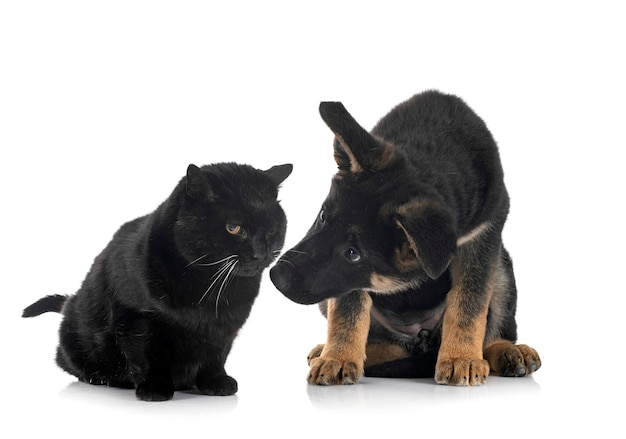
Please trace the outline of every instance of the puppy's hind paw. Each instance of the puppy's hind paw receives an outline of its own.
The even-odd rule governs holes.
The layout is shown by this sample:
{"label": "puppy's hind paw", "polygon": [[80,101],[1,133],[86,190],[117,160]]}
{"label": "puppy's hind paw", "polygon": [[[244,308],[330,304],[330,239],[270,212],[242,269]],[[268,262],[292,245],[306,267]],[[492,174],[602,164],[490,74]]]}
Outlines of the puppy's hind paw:
{"label": "puppy's hind paw", "polygon": [[484,356],[489,362],[491,371],[495,375],[510,377],[523,377],[531,374],[541,367],[541,360],[536,350],[529,346],[521,344],[517,345],[507,341],[501,341],[492,344],[485,349]]}

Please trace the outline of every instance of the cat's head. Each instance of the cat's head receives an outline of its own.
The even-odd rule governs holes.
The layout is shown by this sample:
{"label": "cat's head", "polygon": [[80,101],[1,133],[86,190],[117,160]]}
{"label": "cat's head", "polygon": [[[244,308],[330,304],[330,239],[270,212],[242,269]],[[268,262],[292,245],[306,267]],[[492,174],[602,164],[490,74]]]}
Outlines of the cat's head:
{"label": "cat's head", "polygon": [[279,186],[292,172],[292,164],[279,165],[264,171],[245,165],[233,163],[218,163],[201,167],[191,164],[179,186],[181,201],[174,232],[179,250],[190,264],[224,266],[228,261],[228,267],[233,269],[233,274],[241,276],[255,276],[268,266],[278,255],[284,243],[286,228],[286,216],[277,199]]}

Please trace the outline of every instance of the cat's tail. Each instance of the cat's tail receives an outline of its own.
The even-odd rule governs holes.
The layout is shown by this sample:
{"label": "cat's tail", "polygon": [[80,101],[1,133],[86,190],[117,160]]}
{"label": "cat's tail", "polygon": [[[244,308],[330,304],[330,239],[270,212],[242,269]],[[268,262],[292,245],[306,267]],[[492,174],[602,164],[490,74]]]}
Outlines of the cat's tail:
{"label": "cat's tail", "polygon": [[70,297],[66,295],[49,295],[42,298],[25,308],[23,311],[22,317],[34,317],[47,312],[55,312],[62,313],[62,310],[65,303],[68,299]]}

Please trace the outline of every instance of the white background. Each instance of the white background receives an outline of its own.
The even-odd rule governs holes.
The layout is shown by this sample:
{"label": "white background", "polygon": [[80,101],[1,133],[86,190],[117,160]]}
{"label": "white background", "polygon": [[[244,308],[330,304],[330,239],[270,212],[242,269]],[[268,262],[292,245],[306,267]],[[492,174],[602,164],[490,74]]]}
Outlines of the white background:
{"label": "white background", "polygon": [[[623,210],[625,126],[624,12],[619,2],[496,2],[352,2],[301,2],[21,1],[0,3],[0,165],[2,305],[0,323],[3,412],[0,433],[15,436],[128,437],[132,435],[205,437],[243,431],[251,435],[283,432],[295,437],[424,436],[542,437],[546,434],[623,437],[624,353],[624,215]],[[520,341],[536,347],[544,365],[531,379],[489,378],[487,385],[475,388],[444,387],[429,380],[364,379],[355,386],[320,388],[306,385],[306,355],[314,344],[325,341],[325,323],[315,306],[300,306],[283,298],[266,276],[251,316],[236,342],[226,368],[240,383],[238,395],[221,398],[179,393],[168,403],[137,402],[132,391],[81,385],[54,364],[59,314],[21,320],[21,309],[46,294],[76,292],[93,259],[123,222],[151,211],[166,197],[189,165],[234,160],[262,168],[293,162],[295,170],[279,194],[289,220],[286,249],[305,234],[326,195],[335,166],[332,156],[332,135],[316,113],[320,100],[341,100],[357,120],[369,130],[392,106],[430,87],[461,96],[485,120],[499,144],[512,205],[504,240],[514,259],[519,290],[518,319]]]}

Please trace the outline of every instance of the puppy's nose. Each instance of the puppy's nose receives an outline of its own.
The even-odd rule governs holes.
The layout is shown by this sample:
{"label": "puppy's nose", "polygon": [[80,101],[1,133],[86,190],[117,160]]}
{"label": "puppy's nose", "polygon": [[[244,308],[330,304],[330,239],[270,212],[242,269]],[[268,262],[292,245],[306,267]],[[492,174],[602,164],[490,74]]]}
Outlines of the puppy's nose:
{"label": "puppy's nose", "polygon": [[284,293],[284,292],[288,291],[291,287],[294,276],[294,271],[290,265],[286,263],[280,263],[280,260],[270,271],[270,278],[273,283],[278,290]]}

